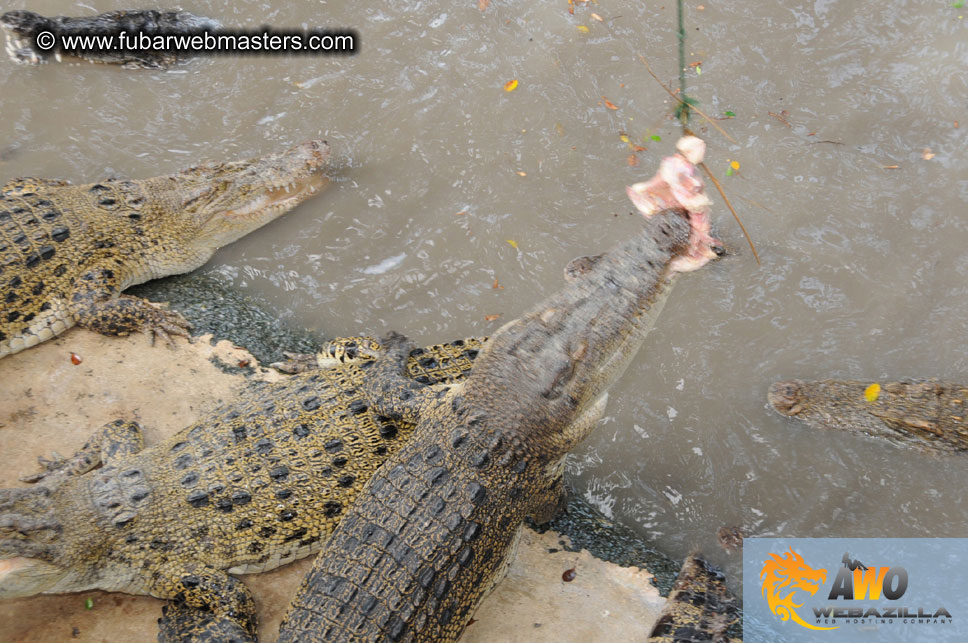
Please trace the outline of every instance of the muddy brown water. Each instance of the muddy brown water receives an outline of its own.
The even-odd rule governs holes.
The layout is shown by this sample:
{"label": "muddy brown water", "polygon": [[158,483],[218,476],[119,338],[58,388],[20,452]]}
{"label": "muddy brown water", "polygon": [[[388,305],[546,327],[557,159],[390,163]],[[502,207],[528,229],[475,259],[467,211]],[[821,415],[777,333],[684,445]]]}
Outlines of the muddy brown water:
{"label": "muddy brown water", "polygon": [[[697,121],[710,146],[706,162],[718,173],[758,245],[763,265],[757,267],[718,195],[714,196],[716,225],[735,255],[705,270],[684,276],[640,355],[612,392],[605,421],[568,461],[576,485],[596,506],[678,558],[697,546],[739,579],[740,559],[717,548],[716,529],[739,524],[747,534],[802,536],[968,536],[968,504],[962,498],[968,459],[924,456],[863,438],[800,428],[765,406],[767,385],[779,378],[938,376],[968,382],[968,221],[968,11],[937,2],[703,2],[687,2],[687,62],[703,61],[688,73],[690,91],[709,115],[736,114],[720,123],[737,139],[735,145]],[[199,1],[179,5],[237,27],[318,25],[359,30],[362,51],[355,57],[220,57],[197,59],[167,72],[130,71],[87,64],[23,68],[0,63],[0,140],[3,178],[29,174],[88,182],[107,176],[142,177],[174,171],[203,159],[231,159],[276,151],[308,138],[324,137],[335,150],[334,183],[324,195],[218,253],[202,270],[269,302],[289,321],[327,336],[399,330],[424,343],[489,333],[562,283],[562,266],[575,255],[600,252],[637,227],[623,187],[650,175],[678,137],[669,98],[647,74],[639,54],[670,84],[677,83],[674,2],[580,2],[572,17],[565,1],[538,3],[492,1],[483,13],[474,3],[227,2]],[[29,8],[47,14],[94,13],[128,6],[124,2],[37,0]],[[634,168],[621,133],[644,148]],[[741,163],[738,175],[724,176],[730,160]]]}

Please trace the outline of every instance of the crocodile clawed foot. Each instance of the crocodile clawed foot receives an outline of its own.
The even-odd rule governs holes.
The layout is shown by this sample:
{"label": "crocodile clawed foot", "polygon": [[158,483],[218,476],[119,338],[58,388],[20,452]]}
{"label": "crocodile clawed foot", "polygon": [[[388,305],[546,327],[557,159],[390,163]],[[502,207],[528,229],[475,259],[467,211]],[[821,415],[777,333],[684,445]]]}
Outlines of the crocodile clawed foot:
{"label": "crocodile clawed foot", "polygon": [[151,338],[152,346],[159,337],[165,341],[169,348],[177,348],[172,336],[185,337],[191,344],[193,340],[189,332],[191,325],[181,314],[176,311],[168,310],[166,306],[153,303],[143,322],[142,331]]}
{"label": "crocodile clawed foot", "polygon": [[69,462],[66,458],[54,450],[49,459],[42,456],[38,457],[38,462],[41,468],[41,471],[20,476],[19,481],[27,483],[36,483],[68,468]]}
{"label": "crocodile clawed foot", "polygon": [[384,349],[388,352],[401,350],[405,349],[409,352],[415,345],[408,337],[393,330],[387,332],[381,342]]}
{"label": "crocodile clawed foot", "polygon": [[273,362],[269,366],[284,373],[291,374],[295,374],[305,372],[317,368],[317,357],[315,354],[303,353],[295,353],[284,351],[283,354],[286,360],[278,362]]}

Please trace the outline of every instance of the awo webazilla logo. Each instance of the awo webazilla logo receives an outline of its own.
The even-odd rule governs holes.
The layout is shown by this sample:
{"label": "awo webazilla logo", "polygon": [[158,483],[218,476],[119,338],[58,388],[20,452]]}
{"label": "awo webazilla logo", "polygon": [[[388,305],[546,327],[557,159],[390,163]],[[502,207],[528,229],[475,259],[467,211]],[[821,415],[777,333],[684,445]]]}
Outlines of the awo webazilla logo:
{"label": "awo webazilla logo", "polygon": [[[791,621],[810,630],[836,630],[843,626],[878,624],[952,624],[952,614],[942,605],[919,605],[903,600],[908,589],[909,577],[906,567],[890,564],[865,564],[845,553],[839,563],[827,568],[815,567],[809,564],[792,547],[782,555],[770,552],[760,571],[761,593],[773,614],[783,621]],[[828,576],[833,576],[832,582],[827,586]]]}

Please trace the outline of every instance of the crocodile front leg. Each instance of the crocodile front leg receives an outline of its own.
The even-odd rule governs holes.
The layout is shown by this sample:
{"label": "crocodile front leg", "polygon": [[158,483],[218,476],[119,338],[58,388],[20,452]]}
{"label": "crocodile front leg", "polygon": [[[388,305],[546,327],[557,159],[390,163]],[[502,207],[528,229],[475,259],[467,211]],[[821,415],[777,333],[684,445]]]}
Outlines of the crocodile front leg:
{"label": "crocodile front leg", "polygon": [[249,633],[235,620],[215,617],[209,612],[192,608],[183,603],[172,601],[165,604],[162,609],[162,616],[158,621],[159,628],[158,643],[183,643],[187,642],[210,643],[255,643],[256,637]]}
{"label": "crocodile front leg", "polygon": [[421,410],[438,395],[450,389],[452,385],[426,385],[407,377],[407,360],[415,345],[403,335],[390,331],[382,341],[384,352],[378,359],[366,365],[366,377],[361,389],[375,411],[394,420],[417,424]]}
{"label": "crocodile front leg", "polygon": [[38,482],[55,474],[69,476],[80,475],[90,471],[100,464],[111,464],[141,451],[144,447],[144,440],[141,428],[136,422],[119,420],[103,425],[71,458],[63,458],[55,453],[51,459],[38,458],[43,470],[37,473],[21,476],[20,481],[32,483]]}
{"label": "crocodile front leg", "polygon": [[180,563],[171,562],[154,573],[149,593],[160,598],[168,598],[173,601],[163,608],[163,615],[159,622],[160,629],[158,639],[161,643],[174,642],[230,641],[255,642],[257,621],[255,605],[251,592],[243,582],[225,572],[203,564],[190,562]]}
{"label": "crocodile front leg", "polygon": [[191,327],[179,312],[166,310],[144,299],[120,294],[120,279],[112,269],[98,269],[82,274],[75,283],[70,296],[69,309],[78,325],[104,335],[124,336],[139,330],[151,336],[153,344],[156,337],[162,337],[172,348],[175,344],[169,335],[182,336],[191,339],[187,331]]}

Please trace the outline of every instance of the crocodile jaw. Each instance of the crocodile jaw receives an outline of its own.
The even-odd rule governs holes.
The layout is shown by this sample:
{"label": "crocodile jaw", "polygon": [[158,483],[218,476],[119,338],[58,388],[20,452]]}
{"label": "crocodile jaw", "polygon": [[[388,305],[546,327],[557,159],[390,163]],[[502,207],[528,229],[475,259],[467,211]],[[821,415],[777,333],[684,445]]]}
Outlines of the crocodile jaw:
{"label": "crocodile jaw", "polygon": [[200,231],[193,243],[200,250],[214,250],[235,240],[277,218],[317,193],[329,183],[322,172],[329,158],[329,146],[323,141],[316,140],[298,145],[282,153],[238,162],[192,168],[175,176],[172,188],[179,196],[187,215],[195,219]]}
{"label": "crocodile jaw", "polygon": [[0,560],[0,599],[9,599],[35,595],[48,592],[61,580],[66,576],[65,570],[36,559],[20,557]]}

